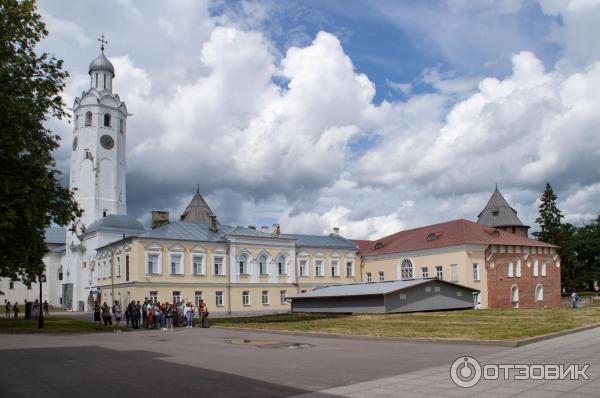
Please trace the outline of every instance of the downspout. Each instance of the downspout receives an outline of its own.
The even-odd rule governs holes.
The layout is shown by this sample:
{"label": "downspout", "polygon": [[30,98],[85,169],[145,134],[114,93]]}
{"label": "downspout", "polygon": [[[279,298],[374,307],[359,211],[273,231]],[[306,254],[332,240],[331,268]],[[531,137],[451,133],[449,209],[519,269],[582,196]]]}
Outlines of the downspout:
{"label": "downspout", "polygon": [[360,256],[360,281],[361,283],[364,282],[363,273],[364,275],[364,266],[365,258],[364,256]]}
{"label": "downspout", "polygon": [[115,301],[114,282],[114,267],[113,267],[115,259],[114,254],[114,252],[111,248],[111,260],[110,264],[111,268],[111,290],[112,300],[112,304],[113,306]]}
{"label": "downspout", "polygon": [[226,241],[226,255],[225,257],[227,262],[226,267],[227,265],[227,294],[228,292],[227,303],[228,313],[230,316],[232,312],[231,309],[231,276],[232,278],[231,271],[230,260],[229,256],[230,252],[230,245],[229,241]]}

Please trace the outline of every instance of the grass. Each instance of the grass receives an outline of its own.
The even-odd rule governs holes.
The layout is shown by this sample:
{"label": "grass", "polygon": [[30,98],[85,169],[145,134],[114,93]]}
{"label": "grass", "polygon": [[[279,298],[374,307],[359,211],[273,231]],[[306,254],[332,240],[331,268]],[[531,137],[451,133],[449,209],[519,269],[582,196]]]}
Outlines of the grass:
{"label": "grass", "polygon": [[567,330],[600,322],[600,306],[589,306],[578,310],[566,309],[496,309],[400,314],[331,315],[327,314],[286,314],[255,317],[211,319],[211,324],[216,326],[311,332],[319,332],[356,335],[419,338],[466,339],[471,340],[514,340]]}
{"label": "grass", "polygon": [[[4,318],[0,319],[0,333],[22,334],[27,333],[75,333],[96,332],[95,325],[93,322],[84,320],[68,319],[50,316],[51,317],[44,317],[44,328],[39,330],[38,326],[37,319],[27,319],[21,318],[16,320]],[[114,329],[108,328],[104,328],[103,331],[111,331]]]}

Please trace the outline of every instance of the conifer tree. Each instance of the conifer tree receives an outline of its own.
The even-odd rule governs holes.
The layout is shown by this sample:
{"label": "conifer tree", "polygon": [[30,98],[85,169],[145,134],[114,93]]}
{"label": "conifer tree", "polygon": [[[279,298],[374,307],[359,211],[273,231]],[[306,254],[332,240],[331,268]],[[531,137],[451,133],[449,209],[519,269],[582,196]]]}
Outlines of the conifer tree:
{"label": "conifer tree", "polygon": [[540,231],[534,232],[533,234],[538,240],[553,244],[557,244],[560,238],[561,223],[562,215],[556,204],[557,196],[554,192],[549,182],[547,182],[546,186],[541,198],[541,202],[539,208],[539,216],[536,220],[536,222],[540,227]]}

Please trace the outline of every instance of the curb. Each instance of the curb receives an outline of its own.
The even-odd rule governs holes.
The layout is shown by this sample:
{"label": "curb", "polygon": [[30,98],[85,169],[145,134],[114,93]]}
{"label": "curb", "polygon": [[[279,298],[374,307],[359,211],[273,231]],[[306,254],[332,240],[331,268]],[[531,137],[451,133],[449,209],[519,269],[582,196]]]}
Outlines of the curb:
{"label": "curb", "polygon": [[575,328],[548,334],[517,340],[477,340],[455,339],[431,338],[413,338],[403,337],[355,335],[321,332],[312,332],[308,331],[304,332],[284,330],[278,330],[234,327],[212,326],[210,327],[225,330],[232,330],[268,334],[281,334],[293,336],[315,337],[354,340],[384,341],[393,342],[426,343],[457,344],[510,347],[514,348],[534,343],[588,330],[600,327],[600,323]]}

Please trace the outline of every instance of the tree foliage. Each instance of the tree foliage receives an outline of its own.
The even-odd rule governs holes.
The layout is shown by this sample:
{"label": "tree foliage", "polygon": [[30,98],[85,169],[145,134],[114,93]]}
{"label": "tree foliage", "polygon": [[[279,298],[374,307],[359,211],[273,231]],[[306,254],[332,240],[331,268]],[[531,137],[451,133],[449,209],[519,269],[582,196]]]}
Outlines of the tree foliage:
{"label": "tree foliage", "polygon": [[35,1],[0,0],[0,86],[2,91],[0,97],[0,196],[0,275],[31,281],[35,279],[47,247],[44,242],[45,230],[52,222],[65,226],[80,215],[80,211],[69,190],[60,185],[60,174],[55,168],[52,152],[58,147],[59,138],[44,126],[51,117],[61,119],[68,116],[61,94],[68,74],[62,69],[63,61],[50,56],[46,53],[37,54],[36,46],[48,33],[44,24],[36,10]]}
{"label": "tree foliage", "polygon": [[549,182],[548,182],[542,195],[539,210],[539,216],[536,220],[536,222],[540,227],[540,231],[534,233],[534,236],[540,240],[548,243],[557,244],[558,242],[561,226],[562,215],[556,204],[557,196],[554,192]]}

